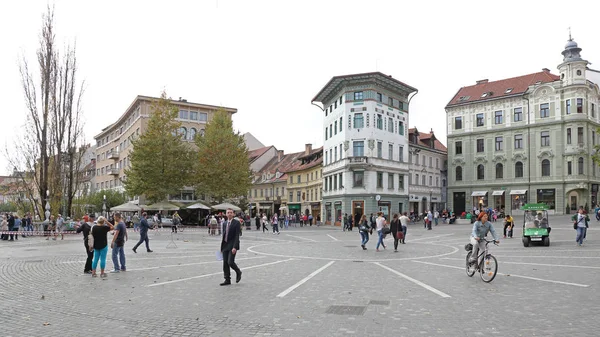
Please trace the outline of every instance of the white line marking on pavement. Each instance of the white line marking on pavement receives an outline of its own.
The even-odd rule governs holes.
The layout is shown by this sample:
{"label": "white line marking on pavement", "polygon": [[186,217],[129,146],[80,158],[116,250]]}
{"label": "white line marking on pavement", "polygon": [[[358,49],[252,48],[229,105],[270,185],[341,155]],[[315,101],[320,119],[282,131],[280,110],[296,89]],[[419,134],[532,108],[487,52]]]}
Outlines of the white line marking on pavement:
{"label": "white line marking on pavement", "polygon": [[[173,267],[182,267],[187,266],[198,265],[216,263],[222,263],[222,261],[220,261],[214,260],[216,261],[200,262],[183,264],[158,266],[148,267],[141,268],[127,269],[127,272],[134,271],[149,270],[166,268]],[[256,257],[244,258],[236,259],[236,261],[243,260],[249,260],[253,259],[264,258],[264,256],[258,256],[260,257]]]}
{"label": "white line marking on pavement", "polygon": [[[548,258],[567,259],[600,259],[600,257],[593,257],[573,256],[524,256],[498,255],[493,255],[497,257],[508,258],[542,258],[546,259]],[[583,253],[583,248],[582,251]],[[503,252],[506,253],[508,252]]]}
{"label": "white line marking on pavement", "polygon": [[329,234],[326,235],[328,236],[334,240],[335,241],[340,241],[338,239]]}
{"label": "white line marking on pavement", "polygon": [[297,283],[287,289],[276,296],[277,297],[282,298],[312,278],[334,263],[336,262],[334,261],[330,261],[329,263],[318,269]]}
{"label": "white line marking on pavement", "polygon": [[[152,287],[156,286],[169,284],[186,281],[194,279],[202,278],[212,276],[219,275],[223,274],[223,270],[215,273],[207,274],[191,277],[164,282],[151,284],[146,286],[147,287]],[[281,263],[293,260],[294,259],[289,259],[285,260],[282,260],[253,266],[245,267],[244,270],[245,270],[262,267]]]}
{"label": "white line marking on pavement", "polygon": [[[589,287],[589,285],[574,283],[558,281],[538,278],[526,276],[511,274],[498,273],[496,274],[511,277],[521,278],[552,283],[582,287]],[[458,269],[465,270],[465,267],[450,266],[448,265],[438,264],[429,262],[419,261],[413,261],[413,262],[431,265],[444,267]]]}
{"label": "white line marking on pavement", "polygon": [[411,242],[423,240],[432,240],[430,239],[441,237],[445,237],[455,235],[453,234],[442,234],[444,235],[440,235],[429,237],[423,237],[415,239],[412,239],[410,240]]}
{"label": "white line marking on pavement", "polygon": [[[514,262],[510,262],[504,261],[501,263],[505,264],[526,265],[540,266],[557,267],[575,268],[590,269],[600,269],[600,267],[588,266],[567,265],[547,264],[536,263]],[[444,260],[454,260],[465,261],[465,259],[455,258],[441,258]]]}
{"label": "white line marking on pavement", "polygon": [[444,298],[450,298],[451,296],[428,285],[422,282],[412,278],[393,269],[383,265],[378,262],[373,263],[399,276],[420,286]]}
{"label": "white line marking on pavement", "polygon": [[301,239],[308,240],[314,242],[318,242],[318,241],[311,239],[302,237],[289,234],[285,234],[288,236]]}
{"label": "white line marking on pavement", "polygon": [[[166,259],[188,258],[205,257],[215,257],[214,253],[210,255],[200,255],[178,256],[166,256],[156,255],[156,257],[140,258],[134,258],[130,256],[132,255],[128,255],[127,259],[132,261],[145,260]],[[85,263],[87,261],[85,260],[82,260],[78,261],[68,261],[60,262],[63,264],[81,263]],[[240,253],[237,255],[246,255],[249,253]]]}

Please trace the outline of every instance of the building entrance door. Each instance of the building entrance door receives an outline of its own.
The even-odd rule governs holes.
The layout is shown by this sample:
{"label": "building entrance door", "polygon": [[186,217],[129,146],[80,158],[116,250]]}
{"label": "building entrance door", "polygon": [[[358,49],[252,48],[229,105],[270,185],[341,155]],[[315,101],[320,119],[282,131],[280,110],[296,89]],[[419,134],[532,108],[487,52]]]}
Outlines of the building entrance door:
{"label": "building entrance door", "polygon": [[577,195],[571,195],[570,198],[570,210],[575,211],[578,209],[577,206]]}
{"label": "building entrance door", "polygon": [[459,214],[459,215],[465,212],[466,206],[466,192],[454,192],[453,195],[453,211],[455,214]]}
{"label": "building entrance door", "polygon": [[354,221],[354,227],[359,226],[358,221],[359,223],[360,219],[364,213],[364,201],[352,201],[352,218]]}

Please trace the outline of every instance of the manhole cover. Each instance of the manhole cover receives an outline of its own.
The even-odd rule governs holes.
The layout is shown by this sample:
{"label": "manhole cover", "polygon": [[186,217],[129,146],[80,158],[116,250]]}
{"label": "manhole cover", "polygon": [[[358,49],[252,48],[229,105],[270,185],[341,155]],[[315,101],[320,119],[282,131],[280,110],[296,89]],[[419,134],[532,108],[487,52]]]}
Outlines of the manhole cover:
{"label": "manhole cover", "polygon": [[26,263],[40,263],[44,261],[42,260],[31,260],[27,261],[23,261]]}
{"label": "manhole cover", "polygon": [[373,300],[370,300],[369,305],[377,305],[388,306],[390,305],[390,301]]}
{"label": "manhole cover", "polygon": [[334,306],[330,306],[325,313],[340,315],[363,315],[366,310],[366,306],[344,306],[332,305]]}

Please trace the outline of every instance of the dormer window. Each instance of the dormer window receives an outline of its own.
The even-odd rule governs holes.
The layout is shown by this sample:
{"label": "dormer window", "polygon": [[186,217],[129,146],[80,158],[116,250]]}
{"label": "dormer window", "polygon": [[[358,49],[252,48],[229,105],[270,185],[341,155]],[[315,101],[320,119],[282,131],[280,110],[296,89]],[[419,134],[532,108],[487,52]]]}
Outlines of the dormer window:
{"label": "dormer window", "polygon": [[489,95],[487,94],[489,93],[485,92],[480,96],[483,98],[487,97]]}
{"label": "dormer window", "polygon": [[493,92],[485,92],[480,96],[483,98],[487,97],[492,96]]}
{"label": "dormer window", "polygon": [[459,102],[463,102],[468,100],[470,97],[471,96],[462,96],[459,98]]}
{"label": "dormer window", "polygon": [[513,90],[513,88],[508,88],[507,90],[506,88],[505,94],[511,93]]}
{"label": "dormer window", "polygon": [[537,81],[536,83],[535,81],[535,85],[538,85],[542,83],[541,81]]}

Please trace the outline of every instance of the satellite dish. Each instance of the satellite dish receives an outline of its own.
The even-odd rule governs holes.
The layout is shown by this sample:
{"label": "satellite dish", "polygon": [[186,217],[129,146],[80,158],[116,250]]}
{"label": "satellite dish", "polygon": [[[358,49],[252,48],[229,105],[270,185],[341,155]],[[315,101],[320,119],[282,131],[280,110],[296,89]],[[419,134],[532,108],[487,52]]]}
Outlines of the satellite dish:
{"label": "satellite dish", "polygon": [[380,195],[376,195],[375,199],[377,200],[375,201],[380,201],[381,197]]}

